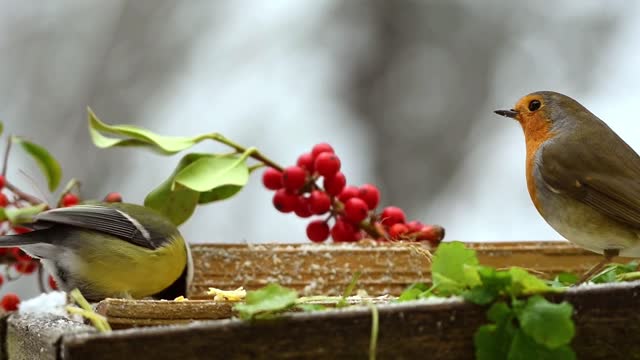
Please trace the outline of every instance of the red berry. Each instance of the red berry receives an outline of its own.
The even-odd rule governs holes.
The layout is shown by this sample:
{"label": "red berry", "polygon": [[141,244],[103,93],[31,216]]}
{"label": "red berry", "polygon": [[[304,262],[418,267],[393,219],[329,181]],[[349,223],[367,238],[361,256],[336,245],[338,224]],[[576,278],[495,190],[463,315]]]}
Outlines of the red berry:
{"label": "red berry", "polygon": [[380,217],[382,224],[389,227],[397,223],[405,223],[405,215],[403,210],[397,207],[393,206],[385,207]]}
{"label": "red berry", "polygon": [[303,196],[299,196],[297,204],[295,210],[295,214],[300,217],[303,218],[307,218],[311,216],[312,214],[309,204],[309,198]]}
{"label": "red berry", "polygon": [[4,278],[1,274],[0,276],[0,286],[2,286],[4,282]]}
{"label": "red berry", "polygon": [[420,231],[417,240],[426,240],[435,245],[436,245],[444,238],[445,234],[445,230],[441,226],[433,225],[425,225]]}
{"label": "red berry", "polygon": [[314,190],[311,194],[309,201],[309,207],[312,213],[319,215],[323,214],[329,211],[331,207],[331,200],[329,196],[324,192],[318,190]]}
{"label": "red berry", "polygon": [[305,171],[301,167],[295,166],[290,166],[283,171],[283,175],[282,182],[284,186],[287,190],[294,191],[294,192],[299,190],[305,185],[306,179],[306,175]]}
{"label": "red berry", "polygon": [[20,302],[19,296],[14,293],[8,293],[4,295],[0,301],[0,306],[6,311],[14,311],[18,309],[18,305]]}
{"label": "red berry", "polygon": [[331,229],[331,235],[334,241],[339,242],[352,242],[357,241],[357,235],[358,229],[353,225],[345,221],[338,219],[334,225]]}
{"label": "red berry", "polygon": [[63,197],[61,201],[62,206],[64,207],[68,207],[73,206],[79,204],[79,200],[78,196],[75,195],[70,193],[66,193]]}
{"label": "red berry", "polygon": [[344,204],[344,214],[346,219],[354,223],[358,223],[365,219],[368,214],[368,209],[367,205],[364,200],[356,197],[347,200]]}
{"label": "red berry", "polygon": [[30,274],[34,272],[37,268],[38,264],[34,261],[30,261],[24,262],[26,261],[22,261],[20,262],[14,263],[14,268],[15,268],[17,272],[24,274]]}
{"label": "red berry", "polygon": [[389,236],[393,239],[398,239],[409,231],[408,227],[404,224],[398,223],[396,223],[389,228]]}
{"label": "red berry", "polygon": [[307,237],[312,241],[315,242],[323,242],[328,238],[330,230],[328,225],[325,221],[321,220],[312,221],[307,227],[306,230]]}
{"label": "red berry", "polygon": [[0,175],[0,189],[4,188],[4,187],[6,184],[6,180],[4,176]]}
{"label": "red berry", "polygon": [[122,202],[122,196],[120,193],[116,192],[110,192],[105,196],[104,201],[110,203]]}
{"label": "red berry", "polygon": [[288,213],[294,211],[298,204],[298,198],[296,195],[288,193],[285,189],[280,189],[276,191],[273,197],[273,204],[275,208],[279,211],[284,213]]}
{"label": "red berry", "polygon": [[420,231],[424,226],[425,225],[420,222],[415,220],[410,222],[409,222],[406,224],[410,233],[415,233]]}
{"label": "red berry", "polygon": [[273,168],[269,167],[263,173],[262,181],[264,186],[270,190],[277,190],[283,187],[282,181],[283,177],[282,172],[279,171]]}
{"label": "red berry", "polygon": [[312,152],[311,152],[313,159],[316,159],[321,153],[325,152],[334,153],[334,149],[327,143],[320,143],[316,145],[312,148]]}
{"label": "red berry", "polygon": [[9,202],[7,197],[4,193],[0,193],[0,208],[3,208],[7,206]]}
{"label": "red berry", "polygon": [[365,201],[369,209],[372,210],[376,208],[379,203],[380,199],[380,193],[377,187],[373,185],[369,184],[364,184],[359,188],[358,197]]}
{"label": "red berry", "polygon": [[22,234],[27,233],[32,231],[33,230],[25,227],[19,226],[15,226],[11,229],[17,234]]}
{"label": "red berry", "polygon": [[307,172],[312,173],[314,169],[314,159],[311,153],[304,153],[298,157],[296,164],[300,167],[306,170]]}
{"label": "red berry", "polygon": [[17,247],[13,247],[15,248],[11,248],[11,250],[12,254],[16,261],[21,262],[30,262],[32,261],[32,257],[26,253],[21,249]]}
{"label": "red berry", "polygon": [[345,175],[341,172],[337,172],[332,176],[324,177],[323,181],[323,185],[324,189],[329,195],[334,196],[338,196],[342,192],[345,187],[346,183],[346,179]]}
{"label": "red berry", "polygon": [[334,175],[340,170],[341,164],[340,160],[338,156],[332,153],[327,152],[323,152],[318,155],[314,163],[315,171],[322,176],[329,177]]}
{"label": "red berry", "polygon": [[357,197],[359,191],[357,187],[353,186],[346,186],[342,191],[338,197],[339,200],[344,203],[349,199],[355,197]]}
{"label": "red berry", "polygon": [[55,280],[52,275],[49,275],[48,278],[48,283],[50,288],[54,290],[57,290],[58,288],[57,284]]}

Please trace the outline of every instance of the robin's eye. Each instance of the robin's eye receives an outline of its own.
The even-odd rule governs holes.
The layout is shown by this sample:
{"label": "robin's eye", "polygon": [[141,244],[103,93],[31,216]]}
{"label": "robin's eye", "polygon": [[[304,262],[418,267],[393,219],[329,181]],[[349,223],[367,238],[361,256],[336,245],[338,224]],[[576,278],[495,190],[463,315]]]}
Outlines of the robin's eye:
{"label": "robin's eye", "polygon": [[539,109],[541,105],[540,101],[536,100],[531,100],[528,106],[528,108],[530,111],[534,111]]}

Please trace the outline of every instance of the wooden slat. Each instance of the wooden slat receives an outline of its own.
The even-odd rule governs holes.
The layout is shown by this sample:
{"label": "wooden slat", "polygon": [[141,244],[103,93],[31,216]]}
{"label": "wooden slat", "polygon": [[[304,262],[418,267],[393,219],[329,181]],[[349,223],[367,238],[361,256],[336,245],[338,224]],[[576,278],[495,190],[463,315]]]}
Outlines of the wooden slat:
{"label": "wooden slat", "polygon": [[[104,360],[129,358],[142,359],[180,359],[187,360],[209,358],[234,359],[287,359],[302,358],[325,359],[358,359],[367,357],[371,330],[371,311],[365,307],[351,309],[286,315],[275,321],[248,322],[237,320],[219,320],[199,322],[188,325],[117,331],[110,334],[64,336],[61,346],[62,359],[69,360],[83,359]],[[378,359],[424,358],[435,359],[470,359],[474,358],[473,335],[479,326],[487,323],[486,308],[462,302],[450,302],[434,305],[423,302],[379,306],[380,321],[377,350]],[[575,311],[576,336],[572,344],[578,359],[634,359],[640,352],[640,282],[577,288],[551,298],[556,301],[567,299],[573,304]]]}
{"label": "wooden slat", "polygon": [[[415,249],[429,250],[429,246],[422,243],[413,244],[399,243],[359,243],[355,244],[297,244],[231,245],[205,244],[192,246],[195,265],[194,283],[189,292],[189,297],[193,299],[203,299],[209,287],[231,290],[243,285],[248,290],[257,288],[273,282],[295,289],[304,295],[339,295],[349,283],[355,271],[360,270],[362,274],[357,285],[371,295],[391,294],[396,296],[411,283],[430,280],[430,261]],[[564,271],[582,273],[601,260],[601,256],[577,247],[565,241],[544,242],[469,243],[469,247],[477,249],[480,263],[496,267],[520,266],[537,271],[548,277]],[[629,261],[621,258],[615,261]]]}

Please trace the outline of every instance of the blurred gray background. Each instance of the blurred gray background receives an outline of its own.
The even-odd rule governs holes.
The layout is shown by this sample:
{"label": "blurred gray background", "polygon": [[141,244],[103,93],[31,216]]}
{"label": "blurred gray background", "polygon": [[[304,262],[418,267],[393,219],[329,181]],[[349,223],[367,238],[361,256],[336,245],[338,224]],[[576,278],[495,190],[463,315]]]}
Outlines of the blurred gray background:
{"label": "blurred gray background", "polygon": [[[524,139],[518,123],[493,115],[493,109],[510,108],[521,95],[538,90],[556,90],[576,98],[603,119],[635,148],[640,150],[640,139],[634,117],[640,82],[639,54],[640,4],[627,1],[557,1],[551,8],[532,1],[456,1],[224,0],[199,1],[147,0],[127,1],[65,0],[50,2],[0,0],[0,116],[8,133],[25,135],[48,148],[62,163],[65,181],[72,177],[82,179],[82,196],[100,198],[110,191],[121,191],[126,201],[137,202],[171,173],[181,155],[166,157],[135,150],[97,150],[91,143],[87,132],[86,107],[90,106],[104,122],[136,124],[167,135],[192,135],[216,131],[244,145],[255,146],[281,164],[288,165],[317,142],[328,141],[342,158],[349,184],[370,182],[381,186],[382,204],[402,206],[411,218],[445,226],[448,240],[486,241],[561,239],[537,214],[528,197],[524,177]],[[262,188],[257,174],[239,195],[228,201],[202,207],[181,229],[190,242],[305,242],[306,220],[277,212],[271,205],[271,193]],[[23,188],[38,194],[29,177],[42,189],[47,189],[35,165],[16,151],[9,165],[9,177]],[[206,143],[196,147],[201,151],[226,151],[221,145]],[[13,283],[0,289],[0,294],[19,286]]]}

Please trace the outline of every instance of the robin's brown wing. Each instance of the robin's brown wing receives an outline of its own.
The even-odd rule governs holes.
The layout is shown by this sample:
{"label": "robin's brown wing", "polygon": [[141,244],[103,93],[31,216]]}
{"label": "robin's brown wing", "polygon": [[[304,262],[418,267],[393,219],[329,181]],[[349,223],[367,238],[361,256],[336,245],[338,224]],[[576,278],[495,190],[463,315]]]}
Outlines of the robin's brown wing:
{"label": "robin's brown wing", "polygon": [[542,165],[539,169],[542,180],[554,190],[565,194],[592,207],[596,210],[608,216],[634,228],[640,229],[640,158],[632,149],[610,130],[601,128],[605,134],[599,133],[601,142],[593,142],[588,139],[579,144],[580,138],[572,142],[552,142],[541,149],[540,160]]}

